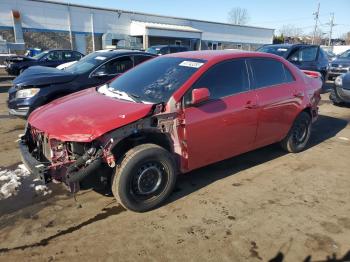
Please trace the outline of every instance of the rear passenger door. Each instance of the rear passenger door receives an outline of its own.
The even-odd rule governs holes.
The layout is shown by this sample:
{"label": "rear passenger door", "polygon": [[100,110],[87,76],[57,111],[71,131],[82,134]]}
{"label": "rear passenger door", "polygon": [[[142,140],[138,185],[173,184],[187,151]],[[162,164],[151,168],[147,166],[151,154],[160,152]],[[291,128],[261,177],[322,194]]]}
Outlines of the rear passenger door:
{"label": "rear passenger door", "polygon": [[283,139],[289,130],[292,123],[299,111],[299,105],[301,104],[303,95],[302,90],[299,90],[296,82],[292,74],[284,64],[277,60],[270,58],[253,58],[249,60],[253,76],[253,85],[256,92],[259,107],[258,126],[256,140],[256,148],[277,142]]}
{"label": "rear passenger door", "polygon": [[[255,134],[256,136],[257,118],[256,97],[255,92],[250,90],[250,86],[246,62],[245,59],[237,59],[222,62],[213,66],[202,75],[188,91],[184,97],[183,103],[185,107],[184,112],[185,120],[184,131],[180,133],[185,134],[185,142],[188,154],[188,164],[187,168],[190,170],[213,163],[250,150],[254,144]],[[210,94],[210,100],[200,105],[191,105],[193,88],[209,88]]]}

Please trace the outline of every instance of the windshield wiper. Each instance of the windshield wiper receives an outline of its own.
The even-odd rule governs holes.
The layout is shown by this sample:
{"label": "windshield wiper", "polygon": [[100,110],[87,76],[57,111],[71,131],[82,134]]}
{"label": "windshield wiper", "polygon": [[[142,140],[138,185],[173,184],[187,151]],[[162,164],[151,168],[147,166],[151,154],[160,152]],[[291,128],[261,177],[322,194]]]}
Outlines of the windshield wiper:
{"label": "windshield wiper", "polygon": [[138,95],[132,93],[128,93],[124,91],[121,91],[113,89],[108,88],[109,92],[110,90],[111,92],[121,96],[121,97],[125,96],[133,100],[133,101],[138,103],[142,103],[142,101],[140,100]]}

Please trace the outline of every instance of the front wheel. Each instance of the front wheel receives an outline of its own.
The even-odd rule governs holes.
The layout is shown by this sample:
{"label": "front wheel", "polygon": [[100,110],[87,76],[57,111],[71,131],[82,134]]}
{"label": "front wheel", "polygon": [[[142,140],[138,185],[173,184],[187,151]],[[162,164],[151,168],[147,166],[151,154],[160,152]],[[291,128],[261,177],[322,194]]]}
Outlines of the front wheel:
{"label": "front wheel", "polygon": [[170,194],[172,192],[176,182],[176,170],[174,161],[172,156],[166,149],[154,144],[143,144],[133,148],[127,152],[116,169],[115,173],[112,178],[112,192],[119,203],[127,209],[138,212],[144,212],[152,209],[160,205]]}
{"label": "front wheel", "polygon": [[309,140],[311,133],[311,129],[312,121],[311,117],[308,113],[304,112],[301,112],[294,122],[292,127],[287,135],[281,142],[281,144],[282,148],[288,152],[295,153],[297,153],[305,149],[306,146]]}

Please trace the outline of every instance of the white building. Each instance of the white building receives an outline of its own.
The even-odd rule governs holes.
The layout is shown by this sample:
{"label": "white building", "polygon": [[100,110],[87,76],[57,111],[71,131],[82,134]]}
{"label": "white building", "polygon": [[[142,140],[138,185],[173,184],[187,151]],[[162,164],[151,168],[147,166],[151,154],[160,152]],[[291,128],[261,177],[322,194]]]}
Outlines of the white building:
{"label": "white building", "polygon": [[237,25],[150,14],[114,9],[102,8],[42,0],[0,0],[0,35],[6,40],[12,42],[25,42],[27,47],[55,48],[73,48],[83,52],[99,49],[109,45],[138,48],[144,48],[157,44],[175,44],[188,46],[192,49],[212,49],[235,48],[254,49],[260,45],[272,43],[274,29]]}

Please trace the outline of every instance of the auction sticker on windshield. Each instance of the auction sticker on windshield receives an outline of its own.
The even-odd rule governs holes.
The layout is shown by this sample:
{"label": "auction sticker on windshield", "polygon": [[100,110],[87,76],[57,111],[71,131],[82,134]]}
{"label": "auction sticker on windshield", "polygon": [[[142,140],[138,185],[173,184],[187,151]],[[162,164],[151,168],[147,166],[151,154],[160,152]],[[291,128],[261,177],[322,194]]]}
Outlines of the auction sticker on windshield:
{"label": "auction sticker on windshield", "polygon": [[197,62],[191,61],[184,61],[179,64],[180,66],[189,67],[196,68],[200,68],[204,63]]}

